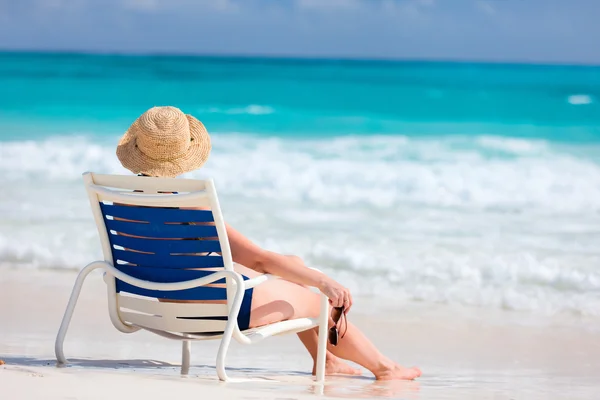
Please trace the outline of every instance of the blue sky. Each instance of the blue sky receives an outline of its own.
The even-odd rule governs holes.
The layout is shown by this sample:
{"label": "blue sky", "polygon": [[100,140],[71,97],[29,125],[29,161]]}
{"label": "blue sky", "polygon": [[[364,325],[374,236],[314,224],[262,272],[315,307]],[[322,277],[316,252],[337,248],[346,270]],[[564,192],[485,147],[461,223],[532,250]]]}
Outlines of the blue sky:
{"label": "blue sky", "polygon": [[438,59],[539,62],[600,63],[600,0],[0,0],[0,49],[79,50],[97,52],[151,52],[329,57]]}

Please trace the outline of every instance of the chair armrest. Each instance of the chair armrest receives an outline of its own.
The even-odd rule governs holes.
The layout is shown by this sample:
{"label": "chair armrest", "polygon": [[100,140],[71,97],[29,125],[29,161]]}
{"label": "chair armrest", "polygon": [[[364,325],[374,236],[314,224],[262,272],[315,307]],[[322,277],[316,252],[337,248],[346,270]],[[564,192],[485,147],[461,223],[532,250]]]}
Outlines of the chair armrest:
{"label": "chair armrest", "polygon": [[246,289],[248,289],[253,288],[269,280],[278,279],[280,279],[280,277],[270,274],[264,274],[244,281],[245,290]]}
{"label": "chair armrest", "polygon": [[[283,279],[280,277],[275,275],[269,274],[263,274],[259,276],[244,281],[245,289],[248,289],[253,288],[269,280],[278,279]],[[322,272],[319,269],[310,267],[306,267],[313,270],[314,270],[318,272]],[[317,288],[315,287],[315,289],[319,289]]]}
{"label": "chair armrest", "polygon": [[234,284],[243,287],[243,279],[241,275],[234,271],[224,271],[226,270],[217,271],[207,276],[186,281],[167,283],[161,283],[142,280],[128,275],[120,271],[106,261],[102,261],[103,266],[102,266],[105,272],[120,280],[130,284],[131,285],[150,290],[169,291],[175,291],[188,289],[207,285],[223,278],[232,278]]}

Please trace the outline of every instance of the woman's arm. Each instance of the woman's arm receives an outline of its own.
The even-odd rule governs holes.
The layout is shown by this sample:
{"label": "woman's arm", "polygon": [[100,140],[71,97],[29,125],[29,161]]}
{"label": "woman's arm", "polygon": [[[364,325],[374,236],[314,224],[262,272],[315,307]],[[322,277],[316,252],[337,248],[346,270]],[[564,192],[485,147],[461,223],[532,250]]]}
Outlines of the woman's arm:
{"label": "woman's arm", "polygon": [[251,241],[238,231],[226,224],[227,232],[228,237],[234,262],[241,264],[258,272],[272,274],[292,282],[308,286],[319,287],[323,280],[327,278],[323,273],[317,271],[306,267],[302,261],[297,257],[283,255],[262,249]]}
{"label": "woman's arm", "polygon": [[[352,297],[349,290],[328,276],[318,271],[308,268],[299,257],[283,255],[262,249],[229,225],[225,223],[233,261],[258,272],[271,274],[297,284],[315,287],[328,297],[330,304],[335,307],[344,307],[345,314],[349,311],[353,303]],[[206,209],[199,207],[188,207],[184,209]]]}
{"label": "woman's arm", "polygon": [[266,273],[274,275],[294,283],[315,287],[317,288],[330,299],[330,303],[335,307],[345,307],[345,311],[348,312],[352,305],[352,298],[349,290],[323,273],[307,267],[299,257],[283,255],[262,249],[232,227],[226,224],[227,233],[231,249],[233,261],[261,273]]}

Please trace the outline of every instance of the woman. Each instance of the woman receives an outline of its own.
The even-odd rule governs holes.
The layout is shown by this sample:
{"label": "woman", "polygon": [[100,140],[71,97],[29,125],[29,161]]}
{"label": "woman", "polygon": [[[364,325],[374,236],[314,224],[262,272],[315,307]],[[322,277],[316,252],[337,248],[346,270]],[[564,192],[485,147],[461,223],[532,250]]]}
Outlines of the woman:
{"label": "woman", "polygon": [[[342,307],[346,315],[354,304],[349,290],[325,274],[306,267],[300,257],[283,255],[260,248],[228,224],[226,227],[236,271],[250,278],[265,273],[276,275],[284,279],[270,280],[254,288],[251,298],[242,307],[238,321],[242,330],[289,319],[318,316],[320,308],[320,296],[306,287],[315,287],[328,297],[332,307]],[[174,177],[198,168],[206,162],[211,148],[209,135],[201,122],[173,107],[154,107],[143,114],[133,123],[121,140],[117,148],[117,155],[123,166],[136,174],[159,177]],[[385,380],[396,379],[413,379],[421,375],[419,368],[404,368],[382,355],[357,327],[347,322],[342,328],[343,338],[339,340],[337,346],[329,346],[327,353],[326,374],[361,374],[341,360],[343,359],[352,361],[370,370],[377,379]],[[313,359],[313,375],[316,364],[318,333],[317,328],[297,334]]]}

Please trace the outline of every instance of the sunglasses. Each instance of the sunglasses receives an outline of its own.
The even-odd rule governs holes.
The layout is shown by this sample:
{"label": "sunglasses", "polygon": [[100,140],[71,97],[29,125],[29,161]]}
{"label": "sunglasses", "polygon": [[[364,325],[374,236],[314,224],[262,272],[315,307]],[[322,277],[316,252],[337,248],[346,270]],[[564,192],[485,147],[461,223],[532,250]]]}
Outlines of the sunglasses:
{"label": "sunglasses", "polygon": [[332,311],[332,318],[334,325],[329,330],[328,338],[331,345],[333,346],[337,346],[338,340],[344,337],[347,330],[347,322],[346,320],[344,332],[341,336],[339,336],[338,323],[339,322],[341,327],[342,323],[341,322],[342,317],[345,317],[344,307],[334,307]]}

